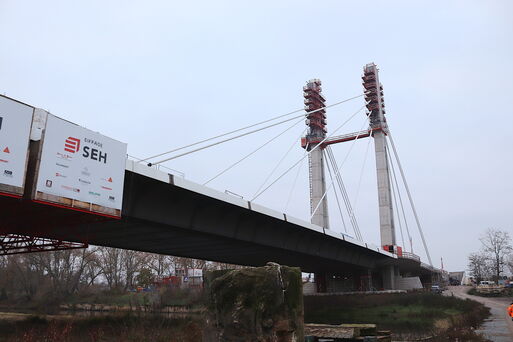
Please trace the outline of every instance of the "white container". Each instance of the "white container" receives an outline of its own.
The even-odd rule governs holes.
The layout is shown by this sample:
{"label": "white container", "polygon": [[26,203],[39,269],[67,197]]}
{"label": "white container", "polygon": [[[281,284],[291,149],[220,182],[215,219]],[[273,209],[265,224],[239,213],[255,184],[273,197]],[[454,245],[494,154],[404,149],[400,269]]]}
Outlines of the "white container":
{"label": "white container", "polygon": [[28,156],[30,133],[34,108],[16,100],[0,95],[0,195],[4,195],[16,197],[21,197],[24,193]]}
{"label": "white container", "polygon": [[34,185],[32,191],[32,199],[36,201],[117,217],[121,216],[125,168],[126,164],[126,144],[87,129],[48,113],[44,115],[39,112],[34,122],[33,135],[37,140],[38,128],[41,132],[41,139],[37,147],[37,159],[35,166]]}

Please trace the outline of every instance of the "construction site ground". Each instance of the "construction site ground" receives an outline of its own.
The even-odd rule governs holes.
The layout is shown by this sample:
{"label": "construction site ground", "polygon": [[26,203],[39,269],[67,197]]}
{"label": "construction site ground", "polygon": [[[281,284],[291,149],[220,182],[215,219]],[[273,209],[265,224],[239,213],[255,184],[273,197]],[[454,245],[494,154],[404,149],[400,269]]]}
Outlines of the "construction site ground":
{"label": "construction site ground", "polygon": [[466,286],[450,286],[444,293],[444,295],[449,296],[453,295],[463,299],[471,299],[481,303],[490,308],[491,315],[485,322],[479,331],[487,338],[495,342],[509,342],[513,341],[513,322],[507,314],[507,308],[513,300],[513,298],[495,297],[483,297],[470,295],[466,292],[472,287]]}

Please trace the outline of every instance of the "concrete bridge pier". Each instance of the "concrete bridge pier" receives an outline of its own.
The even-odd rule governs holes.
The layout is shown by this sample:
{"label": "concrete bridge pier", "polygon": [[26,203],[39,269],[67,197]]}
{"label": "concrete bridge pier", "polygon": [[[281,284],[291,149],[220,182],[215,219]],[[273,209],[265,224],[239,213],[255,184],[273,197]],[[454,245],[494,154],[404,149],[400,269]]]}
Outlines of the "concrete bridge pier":
{"label": "concrete bridge pier", "polygon": [[395,282],[396,276],[399,276],[399,273],[398,268],[392,265],[387,265],[382,267],[381,272],[382,277],[383,281],[383,289],[388,290],[392,290],[396,289],[396,286]]}
{"label": "concrete bridge pier", "polygon": [[429,287],[436,284],[438,285],[444,283],[444,280],[442,274],[437,272],[431,272],[427,273],[424,273],[420,275],[420,279],[424,287]]}
{"label": "concrete bridge pier", "polygon": [[372,291],[374,287],[373,280],[373,274],[371,269],[368,269],[358,272],[358,276],[355,280],[355,286],[358,290],[359,291]]}
{"label": "concrete bridge pier", "polygon": [[375,272],[373,273],[371,269],[365,269],[355,268],[353,269],[346,269],[339,272],[323,272],[315,273],[316,292],[319,293],[342,292],[365,291],[371,291],[377,287],[380,281],[379,276],[377,278]]}
{"label": "concrete bridge pier", "polygon": [[320,273],[315,273],[314,276],[316,288],[316,292],[319,293],[326,293],[327,291],[327,273],[323,272],[318,272]]}
{"label": "concrete bridge pier", "polygon": [[436,274],[426,272],[422,272],[419,276],[419,278],[424,288],[428,288],[432,285],[438,283],[437,281]]}

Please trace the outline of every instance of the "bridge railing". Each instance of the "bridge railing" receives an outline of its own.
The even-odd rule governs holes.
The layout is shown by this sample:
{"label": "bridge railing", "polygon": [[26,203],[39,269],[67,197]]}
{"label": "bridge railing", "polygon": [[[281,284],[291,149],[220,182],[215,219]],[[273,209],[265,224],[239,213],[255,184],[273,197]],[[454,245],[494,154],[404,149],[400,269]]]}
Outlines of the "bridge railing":
{"label": "bridge railing", "polygon": [[448,272],[444,270],[442,270],[428,264],[422,262],[421,265],[422,268],[428,269],[434,272],[442,274],[447,274],[448,276]]}
{"label": "bridge railing", "polygon": [[401,256],[398,257],[402,258],[411,259],[420,262],[420,257],[412,253],[406,252],[403,251]]}
{"label": "bridge railing", "polygon": [[[181,171],[177,170],[164,166],[160,164],[156,164],[158,165],[153,165],[150,167],[154,168],[158,170],[164,170],[164,171],[178,176],[182,178],[185,178],[185,173]],[[128,155],[127,153],[127,157],[137,162],[141,162],[145,164],[147,164],[148,163],[144,160],[131,155]]]}

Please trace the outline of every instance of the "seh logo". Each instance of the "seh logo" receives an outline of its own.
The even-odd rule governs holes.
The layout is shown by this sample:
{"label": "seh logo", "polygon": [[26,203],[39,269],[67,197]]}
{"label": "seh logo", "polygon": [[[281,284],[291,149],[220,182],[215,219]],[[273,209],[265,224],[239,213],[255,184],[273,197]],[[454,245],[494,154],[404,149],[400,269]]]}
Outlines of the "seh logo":
{"label": "seh logo", "polygon": [[78,152],[80,148],[80,139],[79,139],[72,137],[68,137],[65,141],[65,146],[64,150],[68,152],[73,153]]}
{"label": "seh logo", "polygon": [[[89,146],[83,146],[83,152],[82,157],[87,158],[100,162],[107,163],[107,153],[104,153],[98,149],[92,148]],[[73,137],[68,137],[65,141],[64,150],[71,153],[75,153],[80,150],[81,140]]]}

